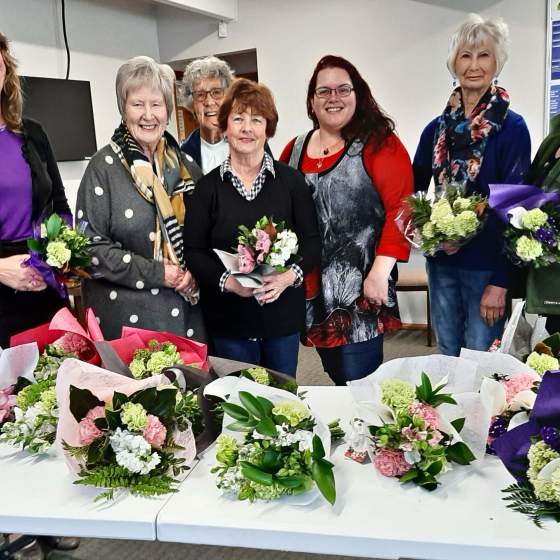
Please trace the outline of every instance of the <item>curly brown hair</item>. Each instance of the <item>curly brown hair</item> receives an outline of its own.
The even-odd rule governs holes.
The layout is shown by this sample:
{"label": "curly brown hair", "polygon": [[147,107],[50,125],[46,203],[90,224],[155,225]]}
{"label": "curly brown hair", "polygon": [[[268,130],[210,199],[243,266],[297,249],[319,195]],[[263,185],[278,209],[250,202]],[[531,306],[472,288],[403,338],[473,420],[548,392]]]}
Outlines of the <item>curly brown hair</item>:
{"label": "curly brown hair", "polygon": [[0,108],[1,114],[6,123],[8,129],[13,131],[17,130],[21,127],[22,117],[22,107],[23,103],[21,85],[19,77],[17,73],[17,60],[10,54],[8,38],[0,32],[0,56],[2,57],[6,70],[5,78],[3,87],[0,93]]}
{"label": "curly brown hair", "polygon": [[340,68],[346,71],[350,76],[356,97],[356,108],[352,119],[342,129],[341,134],[343,139],[348,142],[358,139],[365,143],[370,139],[375,150],[379,149],[394,130],[395,125],[392,119],[385,114],[373,97],[369,86],[353,64],[341,57],[333,55],[325,55],[316,65],[308,86],[307,99],[307,114],[314,124],[314,128],[319,128],[319,123],[313,110],[311,102],[315,94],[318,73],[322,70],[328,68]]}
{"label": "curly brown hair", "polygon": [[219,126],[222,132],[225,132],[229,115],[234,110],[242,112],[249,108],[253,111],[266,119],[266,134],[267,138],[273,137],[275,133],[278,121],[278,114],[275,105],[273,96],[269,88],[256,82],[243,78],[239,78],[234,80],[228,90],[220,108],[218,119]]}

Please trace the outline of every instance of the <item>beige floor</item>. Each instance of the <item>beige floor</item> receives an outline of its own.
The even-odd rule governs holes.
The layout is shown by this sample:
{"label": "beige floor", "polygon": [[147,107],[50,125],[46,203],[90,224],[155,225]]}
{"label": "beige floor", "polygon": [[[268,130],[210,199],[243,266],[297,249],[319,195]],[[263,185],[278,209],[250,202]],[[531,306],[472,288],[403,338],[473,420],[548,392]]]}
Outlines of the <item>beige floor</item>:
{"label": "beige floor", "polygon": [[[341,560],[348,557],[331,556],[237,548],[152,542],[104,540],[98,539],[83,539],[80,548],[70,555],[52,552],[49,556],[49,560],[75,559],[86,560],[206,560],[315,560],[319,558],[326,560]],[[425,333],[414,331],[401,331],[386,337],[385,346],[385,361],[398,357],[421,355],[435,353],[436,349],[427,347]],[[327,385],[332,383],[321,367],[321,363],[314,349],[301,347],[297,377],[299,385]],[[372,549],[372,559],[376,553]]]}

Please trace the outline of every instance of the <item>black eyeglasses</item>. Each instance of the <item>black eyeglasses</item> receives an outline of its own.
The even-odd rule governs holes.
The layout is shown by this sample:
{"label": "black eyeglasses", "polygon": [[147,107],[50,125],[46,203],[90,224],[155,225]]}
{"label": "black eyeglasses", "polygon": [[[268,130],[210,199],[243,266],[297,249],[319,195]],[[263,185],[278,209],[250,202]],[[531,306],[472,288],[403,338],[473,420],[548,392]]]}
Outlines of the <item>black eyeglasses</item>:
{"label": "black eyeglasses", "polygon": [[339,97],[348,97],[354,90],[354,88],[348,84],[344,84],[335,88],[321,87],[317,88],[314,93],[319,98],[329,98],[333,92]]}
{"label": "black eyeglasses", "polygon": [[224,88],[213,88],[209,90],[202,90],[192,91],[191,94],[194,100],[200,102],[204,102],[208,94],[210,95],[212,99],[217,100],[221,100],[224,96],[225,91]]}

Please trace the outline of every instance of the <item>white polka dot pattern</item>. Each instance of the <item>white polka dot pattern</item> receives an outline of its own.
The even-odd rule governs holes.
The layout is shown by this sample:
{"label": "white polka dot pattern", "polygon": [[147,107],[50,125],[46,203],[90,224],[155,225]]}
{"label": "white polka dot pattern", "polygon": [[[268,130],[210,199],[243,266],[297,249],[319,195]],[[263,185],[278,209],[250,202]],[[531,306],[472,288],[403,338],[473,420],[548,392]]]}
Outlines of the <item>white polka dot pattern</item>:
{"label": "white polka dot pattern", "polygon": [[116,290],[112,290],[109,294],[109,298],[112,300],[116,300],[118,295]]}
{"label": "white polka dot pattern", "polygon": [[131,315],[129,319],[130,323],[134,324],[138,322],[138,316],[134,314],[132,315]]}
{"label": "white polka dot pattern", "polygon": [[124,214],[127,219],[131,219],[132,218],[134,214],[133,210],[129,208],[129,209],[126,210]]}
{"label": "white polka dot pattern", "polygon": [[83,210],[79,209],[77,212],[77,218],[79,219],[83,218],[84,215]]}
{"label": "white polka dot pattern", "polygon": [[155,288],[151,289],[151,294],[153,295],[157,295],[159,294],[159,290],[158,288]]}
{"label": "white polka dot pattern", "polygon": [[105,161],[108,165],[112,165],[113,163],[113,158],[111,156],[107,155],[106,157],[105,155]]}
{"label": "white polka dot pattern", "polygon": [[98,186],[96,187],[95,187],[94,191],[97,196],[102,196],[104,193],[104,191],[102,187]]}
{"label": "white polka dot pattern", "polygon": [[171,311],[172,318],[173,317],[178,317],[180,312],[178,308],[173,308]]}
{"label": "white polka dot pattern", "polygon": [[186,335],[189,337],[192,337],[194,334],[194,330],[191,328],[186,331]]}
{"label": "white polka dot pattern", "polygon": [[131,262],[131,255],[127,253],[127,254],[124,255],[122,259],[124,263],[128,263],[127,264]]}
{"label": "white polka dot pattern", "polygon": [[140,280],[136,282],[136,288],[140,290],[142,290],[144,287],[144,282]]}
{"label": "white polka dot pattern", "polygon": [[92,257],[91,262],[93,266],[98,266],[99,264],[99,260],[96,256]]}

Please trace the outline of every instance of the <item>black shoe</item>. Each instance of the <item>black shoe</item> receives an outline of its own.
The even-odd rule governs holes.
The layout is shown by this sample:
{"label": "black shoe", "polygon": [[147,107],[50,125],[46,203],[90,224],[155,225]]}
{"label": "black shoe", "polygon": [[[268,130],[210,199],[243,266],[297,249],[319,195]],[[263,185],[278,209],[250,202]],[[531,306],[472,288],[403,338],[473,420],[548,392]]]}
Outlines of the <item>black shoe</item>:
{"label": "black shoe", "polygon": [[76,537],[41,537],[41,540],[49,547],[58,550],[67,551],[74,550],[78,548],[80,543],[80,539]]}

